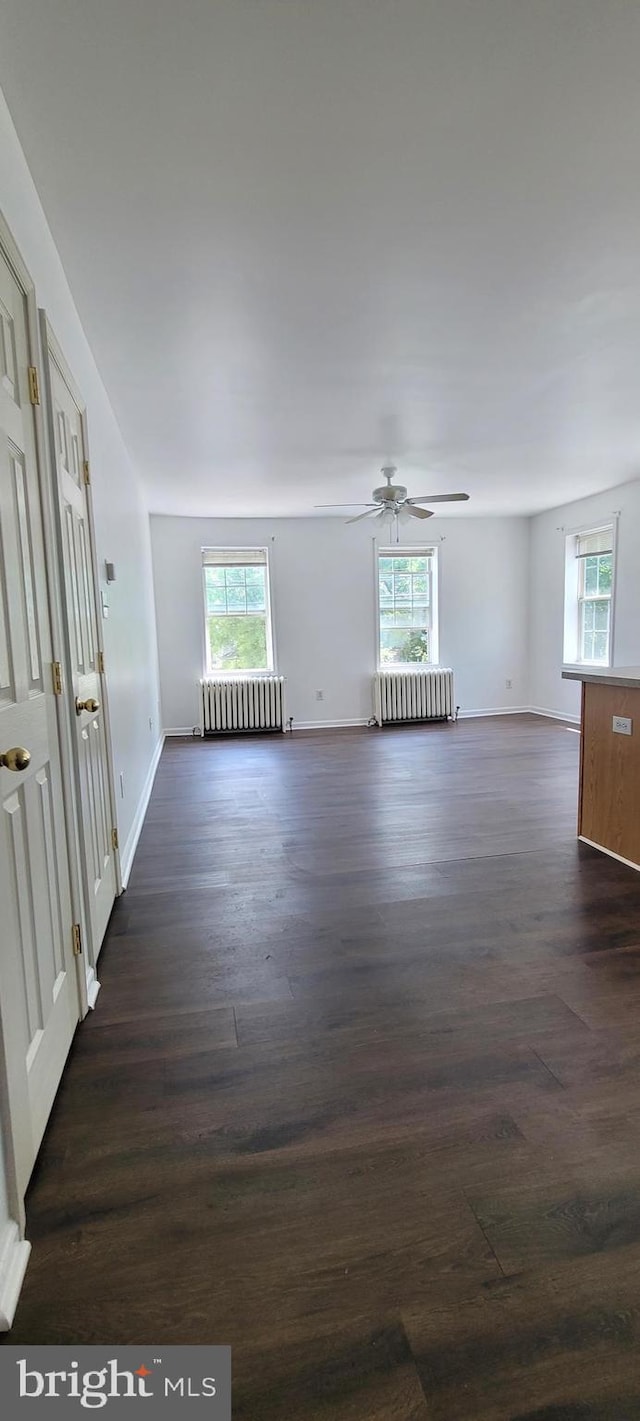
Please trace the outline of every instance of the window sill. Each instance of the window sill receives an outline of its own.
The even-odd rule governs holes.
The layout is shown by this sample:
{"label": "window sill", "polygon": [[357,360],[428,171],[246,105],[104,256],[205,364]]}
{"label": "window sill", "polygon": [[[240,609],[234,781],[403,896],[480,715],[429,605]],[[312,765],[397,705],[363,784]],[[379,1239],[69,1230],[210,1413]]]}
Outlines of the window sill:
{"label": "window sill", "polygon": [[612,665],[611,660],[605,661],[563,661],[561,664],[561,671],[570,670],[579,671],[582,669],[591,669],[610,670]]}
{"label": "window sill", "polygon": [[390,663],[379,664],[377,668],[378,673],[389,672],[415,672],[421,670],[438,670],[443,669],[440,662],[430,662]]}

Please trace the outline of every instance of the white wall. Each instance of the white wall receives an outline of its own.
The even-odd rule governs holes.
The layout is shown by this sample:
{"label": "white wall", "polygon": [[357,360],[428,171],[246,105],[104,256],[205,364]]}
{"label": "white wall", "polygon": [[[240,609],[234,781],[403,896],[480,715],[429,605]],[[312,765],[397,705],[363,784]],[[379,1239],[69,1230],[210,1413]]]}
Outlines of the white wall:
{"label": "white wall", "polygon": [[116,776],[124,775],[125,796],[117,804],[120,844],[126,847],[159,732],[157,661],[148,518],[138,477],[132,464],[81,325],[59,258],[3,97],[0,92],[0,205],[34,283],[38,304],[44,308],[87,405],[93,494],[99,567],[102,579],[105,558],[116,563],[117,581],[109,588],[110,614],[103,624]]}
{"label": "white wall", "polygon": [[[37,303],[44,308],[87,404],[97,545],[101,573],[104,559],[115,562],[118,580],[111,589],[109,618],[103,625],[111,714],[116,774],[124,773],[125,798],[118,798],[118,828],[125,855],[159,732],[157,659],[148,520],[137,478],[81,325],[65,276],[3,97],[0,92],[0,202],[4,216],[35,285]],[[3,1242],[15,1227],[8,1222],[4,1184],[0,1182],[0,1316],[6,1291],[14,1302],[18,1258],[15,1249],[3,1250]]]}
{"label": "white wall", "polygon": [[[201,550],[203,546],[270,546],[278,672],[287,676],[287,705],[296,725],[364,722],[371,714],[371,680],[375,663],[375,638],[373,536],[368,522],[347,526],[341,518],[254,520],[205,519],[153,516],[151,521],[163,723],[166,729],[192,728],[198,719],[196,683],[203,670],[203,624]],[[402,532],[405,544],[445,539],[440,545],[440,662],[455,669],[456,700],[464,711],[524,707],[529,701],[526,655],[528,529],[526,518],[458,519],[433,518],[428,525]],[[324,690],[324,701],[315,700],[318,689]]]}
{"label": "white wall", "polygon": [[579,717],[580,684],[561,680],[563,653],[565,538],[568,531],[596,526],[611,519],[614,513],[619,512],[615,578],[615,600],[613,664],[617,666],[635,666],[640,664],[640,482],[633,482],[538,515],[530,520],[530,613],[530,678],[532,705],[543,710]]}

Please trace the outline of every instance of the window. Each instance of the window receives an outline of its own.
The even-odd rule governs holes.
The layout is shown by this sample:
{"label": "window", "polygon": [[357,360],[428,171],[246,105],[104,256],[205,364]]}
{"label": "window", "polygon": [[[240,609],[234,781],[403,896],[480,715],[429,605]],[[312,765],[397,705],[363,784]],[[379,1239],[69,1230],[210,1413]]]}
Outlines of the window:
{"label": "window", "polygon": [[234,672],[267,672],[273,670],[273,659],[267,549],[202,549],[206,636],[206,673],[214,676]]}
{"label": "window", "polygon": [[605,527],[570,535],[566,541],[565,618],[565,661],[608,666],[611,659],[612,622],[612,600],[614,565],[614,553],[613,526]]}
{"label": "window", "polygon": [[436,621],[434,613],[436,553],[434,549],[383,550],[378,552],[378,605],[379,619],[378,652],[379,666],[416,664],[437,662]]}
{"label": "window", "polygon": [[607,528],[589,534],[577,535],[576,540],[576,557],[578,561],[578,640],[580,661],[607,664],[609,660],[609,652],[613,563],[612,530]]}

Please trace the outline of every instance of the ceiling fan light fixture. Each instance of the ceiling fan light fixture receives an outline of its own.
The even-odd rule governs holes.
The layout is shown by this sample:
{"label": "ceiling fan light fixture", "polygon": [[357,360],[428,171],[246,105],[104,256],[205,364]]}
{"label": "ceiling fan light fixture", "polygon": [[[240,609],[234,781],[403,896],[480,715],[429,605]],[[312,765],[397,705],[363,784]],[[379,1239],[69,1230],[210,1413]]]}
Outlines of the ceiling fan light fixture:
{"label": "ceiling fan light fixture", "polygon": [[386,481],[385,485],[375,488],[372,492],[373,502],[361,504],[341,505],[316,505],[317,509],[348,507],[360,507],[365,509],[364,513],[358,514],[347,519],[347,523],[353,523],[368,517],[390,520],[390,526],[395,525],[397,534],[400,521],[406,523],[409,518],[427,519],[433,516],[434,510],[421,508],[419,505],[427,503],[448,503],[468,500],[469,495],[465,493],[456,493],[409,497],[406,486],[392,482],[398,472],[395,466],[387,465],[382,468],[381,472]]}

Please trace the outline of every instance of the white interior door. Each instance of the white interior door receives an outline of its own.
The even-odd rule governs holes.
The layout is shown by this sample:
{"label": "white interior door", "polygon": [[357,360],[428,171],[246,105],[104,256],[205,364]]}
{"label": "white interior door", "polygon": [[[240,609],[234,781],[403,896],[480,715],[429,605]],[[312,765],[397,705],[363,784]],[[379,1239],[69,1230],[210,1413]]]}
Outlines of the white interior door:
{"label": "white interior door", "polygon": [[50,332],[48,345],[52,430],[59,509],[61,554],[64,577],[64,594],[70,663],[73,732],[75,739],[80,818],[80,830],[88,935],[84,957],[87,973],[95,976],[95,967],[117,891],[117,873],[113,835],[114,821],[111,802],[105,706],[106,687],[99,646],[88,485],[84,473],[88,468],[82,403]]}
{"label": "white interior door", "polygon": [[17,1190],[21,1196],[27,1185],[78,1020],[79,997],[73,951],[72,918],[56,706],[52,676],[52,651],[33,411],[30,401],[30,332],[27,299],[19,281],[0,248],[0,756],[0,1020]]}

